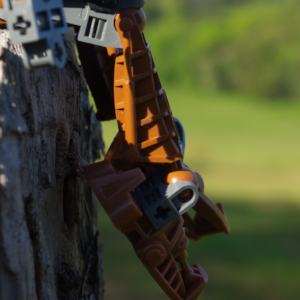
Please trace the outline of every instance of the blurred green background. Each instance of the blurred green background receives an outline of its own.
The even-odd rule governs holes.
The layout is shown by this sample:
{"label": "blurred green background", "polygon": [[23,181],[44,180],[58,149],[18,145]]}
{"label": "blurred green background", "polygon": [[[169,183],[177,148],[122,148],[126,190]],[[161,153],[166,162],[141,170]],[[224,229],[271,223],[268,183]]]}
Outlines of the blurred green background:
{"label": "blurred green background", "polygon": [[[189,263],[199,263],[208,273],[209,281],[200,298],[204,300],[300,300],[300,141],[298,132],[300,127],[300,27],[299,14],[300,2],[293,0],[147,0],[144,9],[149,20],[145,32],[148,40],[163,84],[166,90],[173,113],[184,125],[187,138],[185,163],[203,176],[206,186],[206,194],[216,202],[223,202],[231,228],[231,234],[207,237],[198,242],[189,242]],[[100,240],[104,244],[106,286],[105,300],[163,300],[168,298],[159,288],[135,255],[131,245],[123,235],[115,229],[100,206],[99,220]],[[102,123],[107,149],[117,131],[116,121]]]}

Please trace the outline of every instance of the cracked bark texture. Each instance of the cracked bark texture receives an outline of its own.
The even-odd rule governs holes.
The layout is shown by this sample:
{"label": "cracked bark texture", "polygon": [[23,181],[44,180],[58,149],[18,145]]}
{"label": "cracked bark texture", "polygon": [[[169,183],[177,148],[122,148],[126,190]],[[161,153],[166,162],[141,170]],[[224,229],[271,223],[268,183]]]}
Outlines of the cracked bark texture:
{"label": "cracked bark texture", "polygon": [[44,68],[37,72],[29,72],[24,69],[22,62],[22,51],[20,46],[10,44],[8,31],[1,29],[0,34],[0,299],[49,300],[94,299],[103,300],[102,250],[97,241],[97,202],[82,174],[83,159],[91,164],[99,155],[99,150],[103,148],[101,126],[96,120],[89,104],[83,73],[78,65],[71,43],[66,39],[67,61],[64,69]]}

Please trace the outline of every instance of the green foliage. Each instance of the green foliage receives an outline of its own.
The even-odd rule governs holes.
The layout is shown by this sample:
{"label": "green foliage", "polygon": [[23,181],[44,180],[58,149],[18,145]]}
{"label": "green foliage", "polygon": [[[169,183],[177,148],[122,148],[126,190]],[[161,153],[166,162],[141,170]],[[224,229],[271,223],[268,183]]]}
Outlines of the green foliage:
{"label": "green foliage", "polygon": [[216,89],[232,89],[263,96],[270,98],[296,98],[300,96],[300,86],[298,82],[300,75],[300,28],[298,10],[300,6],[299,2],[293,0],[261,1],[247,0],[241,1],[209,0],[188,0],[184,1],[174,0],[167,0],[163,1],[154,0],[146,2],[145,11],[150,20],[146,29],[146,37],[151,42],[153,54],[163,83],[182,83],[191,86],[204,86]]}

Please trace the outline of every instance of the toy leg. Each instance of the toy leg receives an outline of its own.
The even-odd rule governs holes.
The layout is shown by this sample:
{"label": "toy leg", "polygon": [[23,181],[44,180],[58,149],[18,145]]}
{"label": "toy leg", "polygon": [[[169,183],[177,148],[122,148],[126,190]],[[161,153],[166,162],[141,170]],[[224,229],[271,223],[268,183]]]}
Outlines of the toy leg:
{"label": "toy leg", "polygon": [[[122,171],[129,170],[135,167],[143,167],[146,171],[160,163],[164,163],[170,171],[182,170],[180,160],[182,156],[178,141],[178,134],[166,96],[159,80],[149,47],[142,32],[145,24],[145,17],[143,11],[139,9],[127,9],[122,11],[116,16],[115,25],[120,37],[123,47],[123,52],[116,57],[115,62],[114,87],[114,97],[116,117],[119,127],[119,132],[106,156],[107,160],[111,161],[115,168]],[[188,266],[186,249],[188,245],[188,240],[182,228],[184,220],[180,217],[174,220],[157,231],[144,215],[120,229],[128,237],[140,259],[153,277],[170,298],[175,300],[184,299],[188,300],[197,299],[207,280],[207,276],[199,265]],[[107,200],[99,198],[100,202],[106,204]],[[177,265],[176,260],[181,267],[181,272]],[[115,211],[121,211],[117,206]]]}
{"label": "toy leg", "polygon": [[[149,272],[164,291],[173,300],[196,300],[207,281],[207,275],[199,265],[188,266],[186,249],[188,245],[188,240],[183,229],[184,220],[181,216],[157,230],[153,226],[136,203],[130,192],[146,179],[140,168],[147,172],[158,165],[163,163],[170,172],[190,172],[183,170],[180,160],[182,156],[178,141],[178,134],[166,96],[159,80],[149,47],[142,32],[145,24],[145,17],[141,9],[127,9],[122,11],[116,16],[115,25],[123,46],[123,52],[119,53],[110,49],[106,53],[102,48],[98,53],[103,61],[103,54],[107,56],[106,62],[115,57],[114,84],[114,99],[115,115],[118,122],[119,131],[103,162],[85,167],[85,173],[95,193],[116,227],[124,233],[132,244],[137,254]],[[101,67],[102,73],[110,67]],[[192,229],[193,222],[187,222]]]}

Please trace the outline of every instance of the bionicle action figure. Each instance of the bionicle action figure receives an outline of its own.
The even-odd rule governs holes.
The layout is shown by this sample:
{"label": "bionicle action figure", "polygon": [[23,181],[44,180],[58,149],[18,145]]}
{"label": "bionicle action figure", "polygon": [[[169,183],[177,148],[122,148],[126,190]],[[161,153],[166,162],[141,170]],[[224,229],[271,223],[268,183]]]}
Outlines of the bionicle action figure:
{"label": "bionicle action figure", "polygon": [[[77,45],[85,76],[97,106],[97,118],[101,121],[117,119],[119,130],[103,161],[85,166],[84,171],[91,187],[115,226],[124,233],[132,244],[136,253],[146,268],[171,300],[196,300],[200,294],[208,279],[204,270],[197,264],[190,266],[187,261],[188,238],[198,240],[203,236],[220,232],[229,233],[229,226],[221,204],[214,204],[204,193],[204,184],[200,175],[190,170],[183,162],[185,139],[183,127],[179,121],[173,118],[165,92],[159,79],[149,46],[143,33],[146,21],[142,8],[146,0],[52,0],[48,1],[20,0],[3,0],[0,18],[4,20],[1,26],[6,26],[10,30],[12,43],[22,43],[25,51],[24,65],[31,70],[47,65],[61,67],[65,64],[65,51],[61,35],[67,31],[67,25],[74,26],[77,37]],[[194,209],[196,213],[193,219],[188,214],[188,209]]]}

